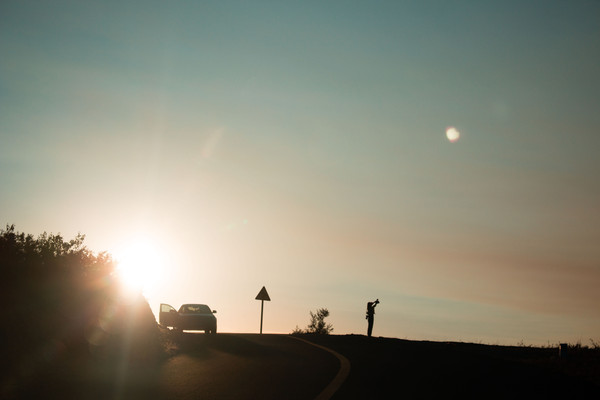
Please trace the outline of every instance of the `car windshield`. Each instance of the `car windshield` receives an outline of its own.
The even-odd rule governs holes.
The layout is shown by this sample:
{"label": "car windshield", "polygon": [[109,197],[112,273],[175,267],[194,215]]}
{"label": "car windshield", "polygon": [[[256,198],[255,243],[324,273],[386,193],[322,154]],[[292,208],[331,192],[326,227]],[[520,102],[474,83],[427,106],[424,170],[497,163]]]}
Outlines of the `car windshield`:
{"label": "car windshield", "polygon": [[211,313],[211,312],[210,308],[206,305],[202,304],[184,304],[186,305],[182,305],[179,311],[181,313],[187,314],[194,313],[203,313],[201,314]]}

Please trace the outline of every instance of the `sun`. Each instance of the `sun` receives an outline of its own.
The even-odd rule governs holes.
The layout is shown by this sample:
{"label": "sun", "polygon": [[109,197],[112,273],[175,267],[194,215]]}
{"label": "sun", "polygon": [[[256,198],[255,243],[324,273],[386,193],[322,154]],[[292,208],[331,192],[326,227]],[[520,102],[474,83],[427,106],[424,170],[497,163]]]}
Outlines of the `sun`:
{"label": "sun", "polygon": [[124,289],[130,292],[140,292],[145,293],[153,288],[159,282],[165,259],[158,245],[151,240],[144,238],[140,238],[124,246],[115,256],[117,263],[117,272]]}

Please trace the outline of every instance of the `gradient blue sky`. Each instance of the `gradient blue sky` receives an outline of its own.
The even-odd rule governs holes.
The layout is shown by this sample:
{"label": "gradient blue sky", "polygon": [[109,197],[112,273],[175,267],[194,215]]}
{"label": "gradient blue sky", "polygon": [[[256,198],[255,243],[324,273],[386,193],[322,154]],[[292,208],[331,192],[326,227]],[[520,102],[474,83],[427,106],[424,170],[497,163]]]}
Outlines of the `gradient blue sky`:
{"label": "gradient blue sky", "polygon": [[[203,302],[218,310],[220,331],[255,332],[259,329],[260,303],[253,299],[264,284],[273,300],[265,305],[264,332],[288,332],[308,324],[308,311],[327,306],[336,333],[366,333],[365,302],[379,298],[374,334],[399,338],[542,344],[600,339],[600,74],[600,1],[518,1],[270,2],[108,1],[4,1],[0,2],[0,220],[28,233],[59,232],[68,238],[82,231],[91,250],[119,253],[139,239],[151,243],[161,261],[160,282],[145,291],[155,313],[159,303]],[[451,144],[444,135],[450,125],[461,131],[460,141]]]}

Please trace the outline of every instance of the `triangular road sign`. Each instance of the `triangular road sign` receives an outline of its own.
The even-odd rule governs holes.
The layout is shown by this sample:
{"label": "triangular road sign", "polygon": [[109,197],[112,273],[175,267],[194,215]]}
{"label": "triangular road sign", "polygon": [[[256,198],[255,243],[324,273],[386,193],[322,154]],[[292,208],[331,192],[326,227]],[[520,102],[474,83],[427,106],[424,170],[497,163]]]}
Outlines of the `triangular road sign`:
{"label": "triangular road sign", "polygon": [[255,299],[257,300],[270,301],[270,298],[264,285],[258,294]]}

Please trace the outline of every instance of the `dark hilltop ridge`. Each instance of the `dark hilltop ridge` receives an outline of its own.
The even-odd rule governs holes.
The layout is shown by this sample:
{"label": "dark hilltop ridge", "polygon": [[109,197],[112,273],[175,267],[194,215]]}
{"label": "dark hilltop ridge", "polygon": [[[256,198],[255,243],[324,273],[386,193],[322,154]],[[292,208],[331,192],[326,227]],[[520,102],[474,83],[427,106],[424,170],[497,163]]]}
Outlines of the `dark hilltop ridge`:
{"label": "dark hilltop ridge", "polygon": [[557,347],[506,346],[451,342],[414,341],[398,339],[357,335],[303,335],[305,339],[334,350],[348,358],[351,364],[351,370],[347,380],[333,398],[340,399],[390,398],[390,392],[397,398],[413,398],[530,399],[540,398],[549,399],[583,399],[596,398],[600,393],[600,347],[589,348],[578,345],[569,346],[568,352],[561,358]]}

